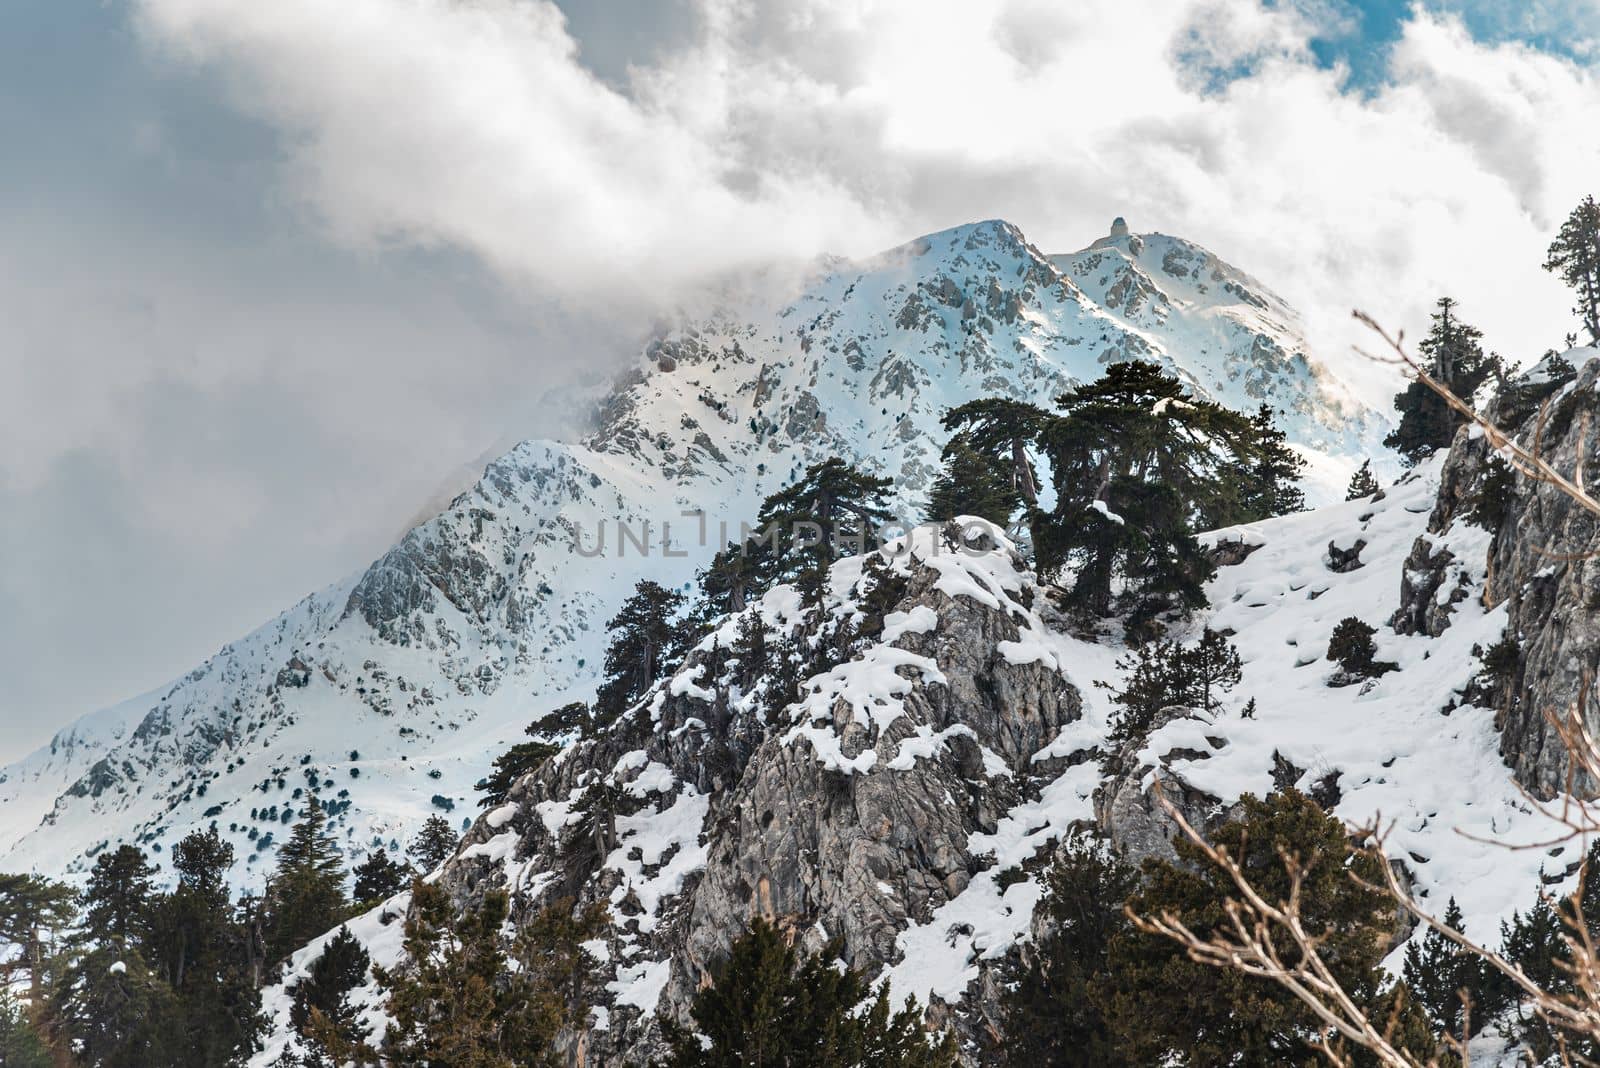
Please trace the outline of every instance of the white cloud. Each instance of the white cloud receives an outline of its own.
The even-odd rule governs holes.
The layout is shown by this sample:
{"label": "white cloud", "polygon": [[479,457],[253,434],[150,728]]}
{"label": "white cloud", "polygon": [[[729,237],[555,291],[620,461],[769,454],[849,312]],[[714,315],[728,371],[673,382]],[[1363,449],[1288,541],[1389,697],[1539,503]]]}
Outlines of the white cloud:
{"label": "white cloud", "polygon": [[[443,242],[471,249],[517,282],[578,299],[635,299],[673,290],[672,283],[763,258],[828,251],[862,253],[955,222],[1002,214],[1047,247],[1077,247],[1099,234],[1112,214],[1198,239],[1280,289],[1304,310],[1323,354],[1338,363],[1353,336],[1347,310],[1357,303],[1417,331],[1433,297],[1448,289],[1511,355],[1536,353],[1567,330],[1566,298],[1537,265],[1548,233],[1598,170],[1593,124],[1600,97],[1593,71],[1519,46],[1478,44],[1452,19],[1414,14],[1394,52],[1394,82],[1369,97],[1343,92],[1341,72],[1316,69],[1308,40],[1332,18],[1320,5],[1095,0],[1074,5],[893,0],[701,1],[697,39],[632,72],[631,92],[617,92],[584,70],[558,10],[542,0],[274,0],[140,0],[150,37],[229,72],[245,105],[291,132],[294,183],[345,240]],[[1359,366],[1374,397],[1388,387]]]}

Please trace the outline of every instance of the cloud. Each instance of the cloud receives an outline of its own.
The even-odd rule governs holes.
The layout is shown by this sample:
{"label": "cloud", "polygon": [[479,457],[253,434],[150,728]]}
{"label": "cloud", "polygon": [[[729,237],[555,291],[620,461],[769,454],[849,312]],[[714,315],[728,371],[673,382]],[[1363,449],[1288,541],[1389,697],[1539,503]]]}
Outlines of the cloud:
{"label": "cloud", "polygon": [[580,302],[650,299],[687,280],[772,257],[870,251],[927,230],[996,214],[1016,220],[1036,242],[1058,249],[1086,244],[1114,214],[1200,240],[1263,278],[1304,310],[1319,348],[1380,399],[1390,380],[1347,359],[1349,309],[1358,303],[1416,332],[1433,297],[1450,291],[1511,356],[1536,354],[1567,330],[1566,297],[1537,267],[1543,243],[1600,164],[1591,130],[1600,95],[1593,69],[1515,43],[1481,44],[1452,16],[1415,12],[1393,48],[1389,81],[1368,95],[1348,91],[1342,70],[1320,67],[1309,45],[1321,33],[1349,33],[1348,14],[1333,6],[1139,0],[973,4],[941,0],[701,2],[696,35],[632,68],[625,92],[589,73],[557,7],[539,0],[350,0],[332,7],[313,0],[139,0],[144,30],[160,46],[229,73],[238,102],[290,134],[289,179],[341,239],[360,244],[445,244],[472,251],[518,284]]}

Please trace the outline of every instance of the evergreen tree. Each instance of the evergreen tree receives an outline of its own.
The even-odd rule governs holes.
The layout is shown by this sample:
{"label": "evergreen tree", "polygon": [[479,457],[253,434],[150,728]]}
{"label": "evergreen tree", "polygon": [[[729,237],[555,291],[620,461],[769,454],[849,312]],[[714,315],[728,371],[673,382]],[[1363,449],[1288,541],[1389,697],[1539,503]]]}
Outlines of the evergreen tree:
{"label": "evergreen tree", "polygon": [[327,829],[327,813],[316,797],[312,795],[287,841],[278,848],[276,870],[269,882],[265,904],[267,921],[266,950],[269,963],[278,964],[302,945],[333,927],[344,915],[349,907],[344,892],[345,871],[341,851]]}
{"label": "evergreen tree", "polygon": [[373,968],[379,986],[387,992],[386,1008],[392,1020],[382,1041],[382,1056],[388,1064],[447,1065],[451,1068],[535,1068],[563,1064],[553,1045],[564,1025],[586,1017],[590,967],[579,943],[596,935],[604,915],[595,908],[573,917],[571,902],[556,903],[531,923],[520,925],[509,947],[500,935],[510,909],[505,891],[490,890],[479,907],[461,915],[443,887],[419,881],[414,884],[412,906],[405,925],[405,960],[396,969]]}
{"label": "evergreen tree", "polygon": [[[1481,347],[1481,331],[1455,317],[1455,302],[1446,296],[1437,302],[1438,311],[1433,314],[1431,330],[1419,347],[1425,371],[1459,397],[1468,401],[1498,368],[1495,359],[1486,356]],[[1432,388],[1417,380],[1394,398],[1402,419],[1383,443],[1399,452],[1406,463],[1414,464],[1437,450],[1448,446],[1465,417],[1450,407]]]}
{"label": "evergreen tree", "polygon": [[1370,459],[1363,461],[1362,465],[1353,475],[1348,485],[1345,501],[1351,501],[1371,497],[1378,493],[1381,487],[1372,472]]}
{"label": "evergreen tree", "polygon": [[78,895],[67,884],[30,874],[0,874],[0,946],[20,947],[20,956],[4,966],[7,977],[14,981],[18,970],[28,973],[31,1002],[38,1004],[49,979],[49,948],[56,940],[55,935],[72,923],[77,914]]}
{"label": "evergreen tree", "polygon": [[977,516],[1005,528],[1020,505],[1022,498],[1015,485],[1013,472],[981,454],[965,434],[956,434],[947,442],[942,455],[944,467],[933,483],[925,516],[930,522],[943,522],[965,515]]}
{"label": "evergreen tree", "polygon": [[1103,1068],[1133,1068],[1135,1063],[1120,1055],[1094,992],[1106,979],[1112,940],[1125,935],[1131,925],[1122,906],[1138,885],[1138,871],[1122,863],[1104,843],[1078,835],[1067,841],[1044,877],[1045,892],[1035,910],[1035,922],[1042,920],[1045,933],[1004,1004],[1004,1061],[1019,1068],[1036,1068],[1041,1065],[1094,1065]]}
{"label": "evergreen tree", "polygon": [[1200,638],[1192,649],[1184,650],[1183,657],[1188,678],[1190,703],[1208,713],[1217,712],[1222,694],[1229,692],[1242,680],[1242,660],[1235,646],[1221,633],[1205,627]]}
{"label": "evergreen tree", "polygon": [[1111,366],[1103,378],[1060,397],[1063,414],[1049,422],[1043,433],[1058,500],[1046,530],[1034,532],[1040,570],[1050,573],[1072,564],[1077,572],[1068,600],[1089,615],[1110,615],[1120,579],[1132,629],[1140,631],[1166,610],[1190,610],[1205,604],[1203,585],[1214,569],[1193,535],[1197,526],[1218,527],[1252,517],[1249,472],[1261,454],[1251,421],[1238,413],[1189,395],[1177,380],[1149,362],[1132,361]]}
{"label": "evergreen tree", "polygon": [[362,862],[354,868],[353,901],[360,906],[371,907],[399,893],[409,884],[411,877],[409,866],[391,858],[385,850],[378,848],[369,852]]}
{"label": "evergreen tree", "polygon": [[1101,682],[1100,686],[1112,690],[1111,701],[1119,707],[1113,715],[1108,739],[1112,752],[1148,734],[1159,713],[1170,707],[1191,708],[1214,714],[1220,709],[1222,695],[1232,690],[1242,678],[1242,662],[1235,646],[1221,633],[1206,628],[1193,648],[1165,639],[1147,642],[1117,661],[1125,676],[1120,689]]}
{"label": "evergreen tree", "polygon": [[307,975],[291,984],[287,991],[291,998],[290,1021],[298,1034],[319,1051],[332,1057],[365,1044],[369,1029],[360,1020],[360,1010],[350,1002],[350,994],[365,983],[370,962],[368,952],[346,927],[341,927],[310,967]]}
{"label": "evergreen tree", "polygon": [[753,1065],[783,1068],[950,1068],[956,1063],[953,1035],[937,1046],[930,1044],[921,1022],[922,1014],[912,999],[898,1014],[891,1011],[886,991],[880,989],[869,1012],[858,1015],[855,1010],[870,994],[862,974],[835,965],[832,952],[803,957],[769,924],[758,918],[749,933],[737,940],[711,985],[699,991],[691,1008],[694,1033],[670,1026],[665,1031],[671,1050],[669,1068],[742,1068]]}
{"label": "evergreen tree", "polygon": [[595,704],[595,718],[602,723],[612,723],[646,694],[675,651],[677,631],[672,620],[682,607],[683,595],[644,579],[608,624],[611,640],[604,662],[606,679],[599,688]]}
{"label": "evergreen tree", "polygon": [[54,1068],[49,1049],[34,1027],[26,1012],[7,989],[0,987],[0,1064],[10,1068]]}
{"label": "evergreen tree", "polygon": [[840,557],[859,554],[876,545],[879,529],[893,517],[886,504],[893,483],[867,474],[836,457],[813,465],[795,482],[765,499],[758,517],[759,529],[775,548],[767,581],[796,583],[811,604],[819,600],[828,567]]}
{"label": "evergreen tree", "polygon": [[190,1053],[193,1046],[185,1030],[184,1010],[168,984],[150,969],[141,953],[132,946],[112,943],[94,948],[78,958],[65,972],[52,1000],[51,1028],[77,1051],[76,1062],[88,1068],[185,1068],[192,1064],[225,1064],[237,1062],[202,1060]]}
{"label": "evergreen tree", "polygon": [[516,744],[494,759],[492,773],[476,785],[483,794],[478,807],[491,808],[504,804],[509,790],[519,780],[536,770],[548,759],[560,750],[560,746],[544,739],[543,721],[528,726],[525,732],[535,740]]}
{"label": "evergreen tree", "polygon": [[1034,405],[1005,398],[986,398],[964,404],[947,412],[942,421],[944,429],[956,432],[962,448],[970,450],[987,463],[991,473],[986,480],[990,484],[1009,485],[1023,507],[1031,512],[1038,507],[1038,478],[1030,450],[1035,447],[1053,416]]}
{"label": "evergreen tree", "polygon": [[[1133,929],[1114,937],[1108,954],[1107,981],[1094,989],[1121,1056],[1138,1065],[1177,1063],[1199,1068],[1235,1065],[1311,1066],[1327,1063],[1306,1041],[1321,1030],[1317,1020],[1294,995],[1271,980],[1193,962],[1177,942]],[[1336,980],[1360,1004],[1375,1012],[1392,1003],[1381,966],[1392,922],[1392,901],[1350,877],[1352,872],[1375,884],[1381,878],[1374,855],[1353,851],[1341,823],[1299,792],[1290,789],[1261,800],[1248,794],[1241,798],[1242,818],[1223,824],[1211,838],[1250,873],[1253,884],[1268,901],[1287,900],[1291,878],[1282,856],[1296,856],[1303,872],[1299,900],[1302,921]],[[1148,861],[1143,883],[1128,902],[1136,915],[1171,915],[1202,939],[1229,928],[1226,903],[1238,892],[1230,876],[1183,837],[1176,839],[1177,863]],[[1424,1063],[1435,1050],[1428,1030],[1410,1024],[1403,1030],[1422,1045],[1409,1051]],[[1289,938],[1274,930],[1268,934],[1281,958],[1292,965],[1299,953]]]}
{"label": "evergreen tree", "polygon": [[263,1021],[259,1012],[259,973],[252,966],[252,945],[248,930],[236,921],[228,894],[227,874],[233,863],[233,848],[212,828],[192,832],[172,848],[172,863],[178,879],[177,887],[163,898],[153,913],[149,965],[174,993],[183,1027],[181,1063],[226,1066],[240,1063],[256,1050]]}
{"label": "evergreen tree", "polygon": [[1272,408],[1263,403],[1251,420],[1254,457],[1246,471],[1243,510],[1244,521],[1253,521],[1306,510],[1305,494],[1298,483],[1304,472],[1305,460],[1288,445],[1285,433],[1277,426]]}
{"label": "evergreen tree", "polygon": [[[1443,934],[1429,928],[1407,944],[1403,971],[1405,984],[1416,1001],[1445,1035],[1462,1039],[1469,1006],[1471,1033],[1475,1033],[1507,1006],[1509,992],[1499,974],[1479,956],[1462,950]],[[1463,916],[1455,900],[1451,896],[1442,920],[1451,930],[1463,931]]]}
{"label": "evergreen tree", "polygon": [[113,851],[99,856],[90,872],[84,894],[84,917],[83,934],[91,941],[102,945],[115,944],[142,947],[148,938],[154,894],[152,879],[156,870],[138,847],[125,843]]}
{"label": "evergreen tree", "polygon": [[1558,275],[1578,295],[1574,311],[1589,333],[1591,344],[1600,345],[1600,206],[1591,194],[1585,197],[1564,222],[1556,238],[1549,247],[1544,268]]}
{"label": "evergreen tree", "polygon": [[1376,660],[1377,648],[1374,638],[1376,629],[1359,618],[1352,616],[1341,620],[1331,634],[1327,654],[1328,659],[1337,662],[1346,673],[1358,676],[1376,676],[1393,667],[1392,663],[1379,664]]}
{"label": "evergreen tree", "polygon": [[428,818],[408,849],[408,853],[422,874],[431,873],[454,853],[459,843],[459,836],[450,823],[441,816],[433,815]]}
{"label": "evergreen tree", "polygon": [[[1501,954],[1543,990],[1559,996],[1570,990],[1570,947],[1567,942],[1561,918],[1548,899],[1541,895],[1527,913],[1514,913],[1510,921],[1501,925],[1502,943]],[[1542,1064],[1556,1052],[1562,1040],[1555,1029],[1525,1003],[1519,1002],[1516,1012],[1507,1027],[1508,1036],[1528,1049],[1533,1056],[1533,1062]]]}

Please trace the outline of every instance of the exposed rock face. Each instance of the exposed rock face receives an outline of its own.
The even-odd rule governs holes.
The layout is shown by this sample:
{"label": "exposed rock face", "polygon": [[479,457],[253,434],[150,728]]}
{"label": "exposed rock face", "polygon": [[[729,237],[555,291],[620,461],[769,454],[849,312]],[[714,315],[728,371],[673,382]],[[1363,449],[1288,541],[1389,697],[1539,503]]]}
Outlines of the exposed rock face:
{"label": "exposed rock face", "polygon": [[[1119,769],[1101,784],[1095,794],[1096,820],[1120,855],[1134,865],[1150,858],[1169,861],[1178,859],[1173,843],[1183,832],[1162,801],[1163,797],[1194,827],[1203,832],[1229,817],[1230,811],[1217,798],[1190,786],[1170,766],[1175,759],[1204,759],[1210,755],[1204,750],[1184,749],[1145,755],[1152,759],[1139,759],[1145,742],[1138,739],[1113,755],[1112,766]],[[1173,707],[1158,715],[1152,724],[1152,732],[1180,720],[1193,720],[1202,726],[1208,721],[1192,709]]]}
{"label": "exposed rock face", "polygon": [[[1507,608],[1507,631],[1518,649],[1513,676],[1493,689],[1500,695],[1501,751],[1522,784],[1546,797],[1565,787],[1569,760],[1545,716],[1573,709],[1600,660],[1600,565],[1600,519],[1556,488],[1523,478],[1495,478],[1498,462],[1477,432],[1461,430],[1444,465],[1440,490],[1427,535],[1418,539],[1406,567],[1404,598],[1394,626],[1404,633],[1440,634],[1449,622],[1450,607],[1468,593],[1456,575],[1457,554],[1440,539],[1474,521],[1492,524],[1485,601]],[[1489,414],[1528,445],[1537,433],[1543,455],[1559,471],[1594,483],[1600,362],[1589,360],[1573,378],[1541,369],[1515,383]],[[1600,729],[1600,713],[1591,702],[1583,717],[1590,730]],[[1584,781],[1579,788],[1592,793],[1598,784]]]}
{"label": "exposed rock face", "polygon": [[[590,1064],[644,1064],[656,1048],[654,1015],[685,1019],[692,996],[754,915],[773,919],[813,951],[838,938],[847,962],[873,975],[905,962],[907,929],[926,928],[944,945],[965,945],[973,967],[958,1020],[973,1049],[992,1024],[999,990],[972,929],[939,926],[939,911],[1000,862],[984,845],[1017,804],[1034,799],[1073,759],[1050,748],[1081,715],[1081,698],[1046,646],[1031,580],[1009,546],[983,534],[964,556],[929,541],[893,567],[903,591],[877,635],[857,643],[851,658],[805,685],[801,702],[770,723],[754,693],[741,693],[739,666],[726,647],[735,625],[701,647],[635,716],[517,784],[506,806],[481,819],[441,878],[466,903],[503,878],[524,889],[526,909],[566,896],[607,902],[611,910],[608,1027],[583,1038]],[[792,591],[778,590],[751,610],[768,617],[774,642],[794,620]],[[852,584],[830,611],[850,615],[866,580],[857,559],[835,568],[835,589]],[[1014,921],[1023,930],[1031,919],[1031,896]],[[1061,829],[1037,839],[1045,848]]]}

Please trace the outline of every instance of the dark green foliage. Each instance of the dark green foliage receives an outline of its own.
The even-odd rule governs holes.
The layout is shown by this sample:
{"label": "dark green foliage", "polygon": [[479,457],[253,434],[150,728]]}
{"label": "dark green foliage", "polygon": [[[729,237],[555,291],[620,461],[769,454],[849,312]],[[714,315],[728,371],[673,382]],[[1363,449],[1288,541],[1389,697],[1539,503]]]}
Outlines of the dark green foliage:
{"label": "dark green foliage", "polygon": [[1364,461],[1360,468],[1353,474],[1347,488],[1345,501],[1351,501],[1374,496],[1381,488],[1371,469],[1371,459]]}
{"label": "dark green foliage", "polygon": [[1520,648],[1515,638],[1508,633],[1487,649],[1474,648],[1474,652],[1479,654],[1481,667],[1468,692],[1469,699],[1486,707],[1499,707],[1515,677],[1520,658]]}
{"label": "dark green foliage", "polygon": [[1305,496],[1298,483],[1305,469],[1305,460],[1288,445],[1285,433],[1276,425],[1273,409],[1264,403],[1250,420],[1255,454],[1244,472],[1243,511],[1242,518],[1246,521],[1268,518],[1303,511],[1306,507]]}
{"label": "dark green foliage", "polygon": [[266,948],[268,963],[277,964],[305,943],[329,930],[344,917],[349,905],[344,892],[345,871],[340,850],[327,829],[327,816],[316,796],[309,799],[298,823],[277,853],[277,864],[266,894]]}
{"label": "dark green foliage", "polygon": [[[1542,895],[1526,913],[1514,913],[1509,923],[1502,923],[1502,955],[1544,991],[1559,996],[1570,991],[1569,971],[1570,949],[1559,914],[1549,900]],[[1557,1052],[1562,1040],[1558,1032],[1525,1003],[1520,1003],[1505,1029],[1509,1037],[1528,1048],[1536,1063],[1542,1063]]]}
{"label": "dark green foliage", "polygon": [[459,836],[449,821],[438,815],[433,815],[428,818],[408,849],[408,855],[416,864],[420,872],[425,874],[433,871],[454,853],[459,843]]}
{"label": "dark green foliage", "polygon": [[1198,641],[1190,648],[1166,639],[1148,642],[1118,660],[1124,674],[1123,688],[1112,691],[1112,700],[1120,709],[1113,716],[1109,738],[1113,751],[1146,735],[1160,711],[1175,706],[1198,709],[1213,714],[1219,709],[1222,695],[1230,691],[1242,678],[1242,664],[1235,646],[1223,635],[1207,627]]}
{"label": "dark green foliage", "polygon": [[151,971],[142,955],[132,946],[107,945],[93,949],[77,959],[65,974],[53,998],[52,1027],[64,1040],[79,1046],[78,1063],[95,1068],[180,1068],[192,1064],[237,1064],[237,1055],[209,1061],[201,1058],[221,1053],[218,1046],[198,1042],[192,1031],[207,1021],[184,1019],[189,1007],[181,1004],[169,985]]}
{"label": "dark green foliage", "polygon": [[10,1068],[54,1068],[48,1048],[28,1018],[27,1014],[7,990],[0,987],[0,1064]]}
{"label": "dark green foliage", "polygon": [[[21,955],[20,966],[27,972],[33,1001],[37,1003],[49,977],[44,935],[60,931],[73,921],[77,913],[77,894],[69,885],[31,874],[0,874],[0,946],[20,947]],[[11,978],[15,978],[15,969],[10,969]]]}
{"label": "dark green foliage", "polygon": [[[501,929],[509,914],[509,900],[503,889],[488,892],[479,906],[462,914],[444,888],[418,880],[414,885],[411,910],[405,924],[405,960],[394,969],[373,968],[378,984],[387,994],[386,1008],[392,1020],[381,1042],[384,1063],[464,1068],[551,1068],[564,1063],[553,1044],[567,1022],[585,1018],[591,966],[579,944],[599,932],[605,916],[596,908],[575,916],[570,901],[552,905],[531,921],[520,924],[511,942],[501,938]],[[350,1059],[347,1051],[336,1051],[336,1060]]]}
{"label": "dark green foliage", "polygon": [[649,580],[643,580],[608,624],[611,640],[604,662],[606,678],[599,688],[595,703],[595,718],[601,724],[610,724],[644,697],[664,667],[676,653],[678,632],[673,620],[682,607],[683,595],[675,590],[668,590]]}
{"label": "dark green foliage", "polygon": [[769,546],[758,559],[762,565],[759,577],[763,586],[790,581],[798,586],[809,604],[819,603],[828,567],[841,557],[857,555],[877,545],[880,530],[892,517],[886,505],[892,482],[865,473],[837,458],[812,465],[796,482],[765,499],[758,517],[758,528]]}
{"label": "dark green foliage", "polygon": [[311,966],[307,975],[290,985],[287,991],[291,998],[290,1021],[296,1032],[314,1048],[334,1057],[338,1052],[365,1044],[368,1028],[360,1022],[358,1009],[351,1003],[349,995],[366,981],[370,958],[363,945],[342,926]]}
{"label": "dark green foliage", "polygon": [[[484,795],[479,802],[479,807],[485,808],[498,806],[505,803],[507,792],[520,779],[534,771],[550,757],[561,750],[559,745],[544,740],[535,740],[516,744],[494,759],[492,773],[477,785]],[[538,724],[528,727],[528,733],[532,734],[541,729]]]}
{"label": "dark green foliage", "polygon": [[152,878],[156,870],[137,846],[123,844],[113,851],[99,855],[90,873],[84,894],[84,911],[83,935],[92,942],[142,945],[148,936],[153,894]]}
{"label": "dark green foliage", "polygon": [[[1416,1002],[1443,1033],[1456,1038],[1464,1038],[1464,1026],[1470,1021],[1470,1033],[1476,1033],[1510,1004],[1510,991],[1503,977],[1478,955],[1461,950],[1443,934],[1428,927],[1407,945],[1404,963],[1404,981]],[[1441,922],[1457,932],[1463,931],[1461,911],[1452,896]]]}
{"label": "dark green foliage", "polygon": [[958,433],[950,439],[943,451],[943,469],[932,485],[925,517],[930,521],[941,522],[968,515],[976,516],[1005,527],[1021,504],[1021,497],[1008,466],[999,465],[975,449],[967,435]]}
{"label": "dark green foliage", "polygon": [[[1130,930],[1114,938],[1108,954],[1108,981],[1095,987],[1119,1054],[1133,1065],[1177,1063],[1197,1068],[1220,1068],[1225,1065],[1311,1066],[1327,1063],[1306,1041],[1318,1031],[1316,1020],[1294,995],[1270,980],[1196,963],[1172,939]],[[1283,854],[1297,858],[1303,874],[1299,897],[1302,921],[1338,982],[1358,1003],[1380,1013],[1392,1003],[1381,966],[1393,921],[1392,902],[1349,877],[1353,871],[1371,882],[1381,879],[1376,856],[1352,850],[1343,826],[1302,793],[1288,789],[1264,799],[1241,797],[1242,818],[1222,825],[1211,838],[1249,872],[1254,885],[1268,901],[1286,900],[1291,882]],[[1171,914],[1202,939],[1228,927],[1225,903],[1238,892],[1231,878],[1182,836],[1175,842],[1179,863],[1147,862],[1143,884],[1130,900],[1130,908],[1139,915]],[[1410,1023],[1401,1030],[1419,1044],[1410,1050],[1423,1062],[1435,1051],[1428,1030]],[[1299,957],[1288,936],[1272,933],[1278,954],[1290,965]]]}
{"label": "dark green foliage", "polygon": [[945,429],[957,432],[963,448],[982,458],[994,473],[990,478],[991,484],[1009,485],[1023,506],[1031,512],[1038,506],[1038,481],[1034,463],[1028,451],[1038,446],[1040,435],[1053,417],[1042,409],[1024,402],[1002,398],[986,398],[964,404],[947,412],[942,421]]}
{"label": "dark green foliage", "polygon": [[[1468,403],[1479,388],[1498,370],[1498,359],[1486,356],[1481,347],[1481,331],[1454,316],[1455,302],[1446,296],[1437,302],[1438,311],[1433,314],[1431,331],[1419,346],[1422,369]],[[1438,392],[1417,380],[1394,398],[1401,420],[1383,443],[1399,452],[1406,463],[1413,464],[1440,449],[1448,446],[1465,417],[1453,410]]]}
{"label": "dark green foliage", "polygon": [[1577,299],[1574,311],[1589,334],[1591,343],[1600,345],[1600,206],[1591,194],[1585,197],[1564,222],[1556,238],[1549,247],[1544,268],[1556,274],[1575,292]]}
{"label": "dark green foliage", "polygon": [[1514,470],[1507,463],[1492,455],[1487,462],[1477,488],[1465,504],[1464,515],[1467,521],[1493,533],[1498,532],[1509,512],[1515,491],[1516,477]]}
{"label": "dark green foliage", "polygon": [[936,1046],[930,1044],[914,1000],[895,1013],[881,988],[865,1016],[853,1011],[871,995],[863,975],[852,969],[835,967],[831,952],[803,957],[769,924],[757,918],[750,932],[738,940],[712,983],[697,995],[691,1010],[695,1033],[669,1026],[665,1032],[671,1047],[670,1068],[743,1068],[757,1064],[766,1068],[946,1068],[956,1063],[953,1037]]}
{"label": "dark green foliage", "polygon": [[408,885],[412,877],[409,866],[390,857],[386,851],[380,848],[369,852],[364,860],[354,868],[353,900],[356,904],[369,907],[396,895]]}
{"label": "dark green foliage", "polygon": [[1111,1068],[1134,1064],[1118,1052],[1116,1040],[1102,1014],[1097,991],[1105,983],[1111,945],[1116,938],[1125,937],[1131,926],[1122,905],[1138,886],[1138,871],[1120,862],[1104,843],[1076,836],[1066,843],[1044,877],[1045,893],[1036,909],[1036,920],[1042,916],[1047,932],[1024,968],[1018,983],[1005,999],[1003,1048],[1006,1063],[1021,1068],[1035,1068],[1046,1065],[1093,1065]]}
{"label": "dark green foliage", "polygon": [[1394,668],[1392,663],[1376,661],[1377,647],[1374,638],[1377,629],[1358,618],[1351,616],[1340,621],[1331,634],[1327,654],[1328,659],[1338,663],[1346,674],[1361,677],[1374,677]]}
{"label": "dark green foliage", "polygon": [[232,846],[219,838],[214,828],[189,834],[172,848],[171,859],[179,883],[154,912],[148,960],[152,972],[164,980],[178,1001],[185,1063],[225,1066],[239,1063],[257,1048],[261,1026],[258,985],[262,977],[255,958],[257,947],[252,925],[236,921],[229,897],[226,876],[234,857]]}

